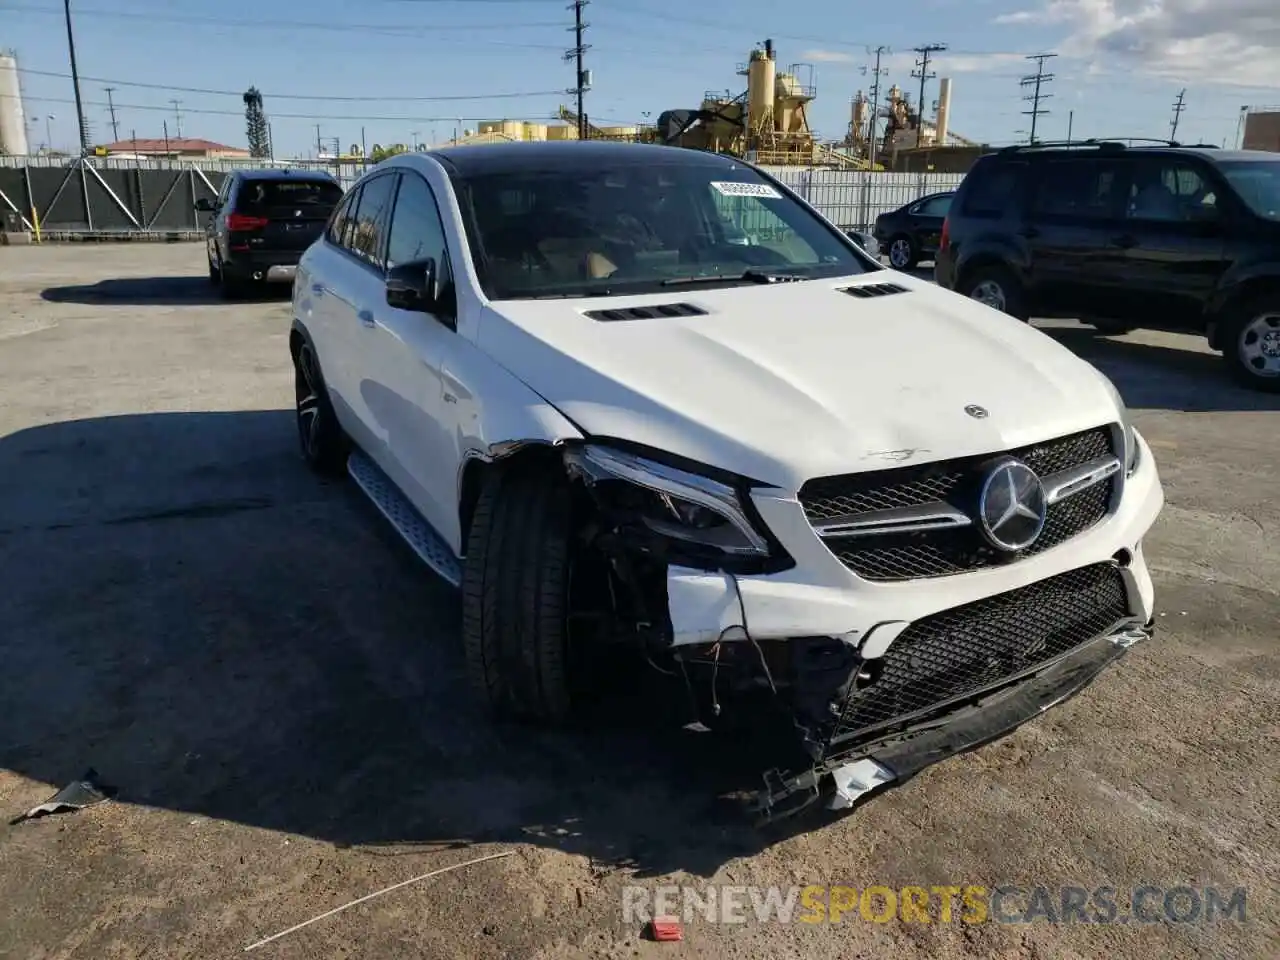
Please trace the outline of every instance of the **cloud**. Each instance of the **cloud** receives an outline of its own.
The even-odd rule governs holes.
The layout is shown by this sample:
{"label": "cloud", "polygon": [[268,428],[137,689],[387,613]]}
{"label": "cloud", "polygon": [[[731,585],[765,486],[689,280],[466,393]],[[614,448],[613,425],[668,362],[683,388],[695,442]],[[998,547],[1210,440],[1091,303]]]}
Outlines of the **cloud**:
{"label": "cloud", "polygon": [[[1021,69],[1027,65],[1025,54],[1014,52],[967,53],[951,53],[943,51],[932,55],[930,62],[930,73],[936,72],[938,76],[992,72],[1007,70],[1012,64]],[[885,66],[896,73],[908,73],[916,68],[917,53],[911,52],[899,52],[885,58]]]}
{"label": "cloud", "polygon": [[996,23],[1063,27],[1068,32],[1056,49],[1062,55],[1102,64],[1105,68],[1137,71],[1170,81],[1280,89],[1280,74],[1275,65],[1280,56],[1280,17],[1276,0],[1046,0],[1040,8],[1010,12],[996,18]]}
{"label": "cloud", "polygon": [[804,62],[827,63],[850,63],[855,62],[855,58],[848,53],[818,49],[803,51],[800,55],[800,60]]}

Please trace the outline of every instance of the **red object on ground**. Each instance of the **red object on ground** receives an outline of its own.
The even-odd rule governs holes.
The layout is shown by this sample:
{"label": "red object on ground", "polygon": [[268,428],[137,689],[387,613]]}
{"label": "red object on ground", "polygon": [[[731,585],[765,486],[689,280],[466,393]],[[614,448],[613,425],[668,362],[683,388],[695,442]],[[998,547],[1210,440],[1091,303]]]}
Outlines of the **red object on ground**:
{"label": "red object on ground", "polygon": [[683,937],[682,929],[679,921],[674,919],[654,919],[650,925],[650,931],[654,940],[659,942],[674,941],[681,941]]}

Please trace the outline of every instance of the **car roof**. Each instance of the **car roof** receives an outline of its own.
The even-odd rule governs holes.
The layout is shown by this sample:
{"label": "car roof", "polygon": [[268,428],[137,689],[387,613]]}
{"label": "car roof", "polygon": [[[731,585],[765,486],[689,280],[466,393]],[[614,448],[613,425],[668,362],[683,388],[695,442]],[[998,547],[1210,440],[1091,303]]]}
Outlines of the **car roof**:
{"label": "car roof", "polygon": [[295,169],[261,168],[263,169],[243,169],[235,171],[236,175],[244,179],[261,180],[312,180],[337,183],[336,179],[326,171]]}
{"label": "car roof", "polygon": [[1280,154],[1266,151],[1250,150],[1226,150],[1207,145],[1149,145],[1127,146],[1117,141],[1104,141],[1094,145],[1084,142],[1075,145],[1027,146],[1021,149],[1006,148],[978,158],[983,161],[998,158],[1007,160],[1031,158],[1105,158],[1112,159],[1118,156],[1194,156],[1213,162],[1252,161],[1262,160],[1271,161],[1280,160]]}
{"label": "car roof", "polygon": [[539,169],[594,171],[604,166],[711,166],[727,170],[749,168],[743,161],[713,153],[685,148],[611,141],[580,141],[568,140],[453,146],[437,148],[420,155],[404,154],[395,157],[398,161],[411,163],[421,157],[430,157],[441,163],[452,176],[467,176],[510,173]]}

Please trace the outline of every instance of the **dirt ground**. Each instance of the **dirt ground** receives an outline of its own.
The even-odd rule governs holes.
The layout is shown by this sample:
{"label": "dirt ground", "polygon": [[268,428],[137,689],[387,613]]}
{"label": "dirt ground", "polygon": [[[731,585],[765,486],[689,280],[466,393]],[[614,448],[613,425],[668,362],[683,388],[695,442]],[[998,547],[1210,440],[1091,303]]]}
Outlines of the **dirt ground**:
{"label": "dirt ground", "polygon": [[[1200,339],[1149,332],[1104,341],[1069,323],[1054,333],[1116,380],[1158,457],[1169,503],[1146,545],[1158,588],[1159,632],[1080,696],[996,744],[937,766],[843,818],[799,832],[761,835],[714,804],[715,790],[740,772],[722,745],[669,733],[635,713],[574,737],[495,728],[479,711],[463,680],[455,603],[345,483],[320,484],[296,457],[284,299],[223,305],[207,289],[199,244],[0,248],[0,810],[6,822],[93,766],[120,791],[117,800],[75,813],[0,827],[0,956],[19,958],[231,957],[258,940],[388,885],[489,852],[515,854],[405,887],[254,950],[259,957],[735,957],[1260,958],[1276,954],[1280,865],[1280,668],[1276,625],[1280,618],[1280,401],[1234,388]],[[870,923],[851,915],[838,925],[690,922],[684,943],[651,943],[621,917],[622,886],[633,885],[1027,885],[1131,888],[1137,885],[1247,887],[1247,921],[1149,925]]]}

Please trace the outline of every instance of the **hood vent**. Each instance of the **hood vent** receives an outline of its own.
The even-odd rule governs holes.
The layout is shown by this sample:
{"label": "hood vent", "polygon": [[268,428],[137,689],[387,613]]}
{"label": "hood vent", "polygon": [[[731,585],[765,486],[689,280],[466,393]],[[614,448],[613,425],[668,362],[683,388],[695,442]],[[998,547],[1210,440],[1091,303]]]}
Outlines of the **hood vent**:
{"label": "hood vent", "polygon": [[601,310],[585,312],[585,316],[599,321],[608,322],[696,316],[707,315],[707,311],[688,303],[663,304]]}
{"label": "hood vent", "polygon": [[906,288],[893,283],[876,283],[874,284],[865,284],[843,288],[841,292],[860,298],[868,298],[908,292]]}

